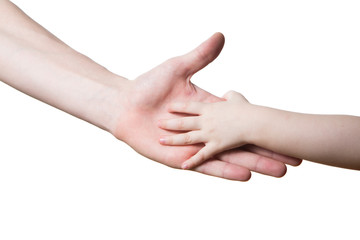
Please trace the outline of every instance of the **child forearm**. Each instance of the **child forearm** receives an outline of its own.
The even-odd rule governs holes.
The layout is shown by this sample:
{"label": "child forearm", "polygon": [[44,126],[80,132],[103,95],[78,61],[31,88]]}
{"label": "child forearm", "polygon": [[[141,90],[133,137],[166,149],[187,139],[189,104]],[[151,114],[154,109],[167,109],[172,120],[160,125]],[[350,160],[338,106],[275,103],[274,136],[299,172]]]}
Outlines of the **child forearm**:
{"label": "child forearm", "polygon": [[303,114],[284,111],[258,106],[254,106],[253,110],[254,114],[254,130],[251,136],[251,143],[270,149],[277,152],[319,163],[341,167],[360,170],[360,117],[337,115],[321,115]]}

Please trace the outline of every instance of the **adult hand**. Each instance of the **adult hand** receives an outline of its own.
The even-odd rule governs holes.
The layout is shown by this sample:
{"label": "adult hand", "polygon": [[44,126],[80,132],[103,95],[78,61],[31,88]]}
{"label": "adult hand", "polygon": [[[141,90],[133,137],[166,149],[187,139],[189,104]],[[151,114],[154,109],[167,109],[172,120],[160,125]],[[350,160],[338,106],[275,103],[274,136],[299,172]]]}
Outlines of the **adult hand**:
{"label": "adult hand", "polygon": [[[30,18],[22,11],[9,1],[0,1],[0,16],[5,17],[7,21],[0,21],[0,80],[29,95],[110,132],[120,139],[130,144],[135,150],[148,157],[172,167],[180,167],[181,163],[199,150],[200,146],[175,147],[163,146],[158,143],[159,136],[166,133],[157,127],[157,119],[171,117],[166,108],[167,103],[171,101],[203,101],[208,102],[221,100],[190,83],[190,77],[199,70],[215,59],[220,52],[224,42],[222,34],[216,34],[194,51],[184,56],[172,59],[143,75],[134,81],[130,81],[107,70],[87,57],[70,48]],[[255,170],[269,175],[280,176],[284,174],[286,169],[284,164],[267,157],[270,153],[266,151],[262,154],[258,149],[250,151],[239,150],[222,154],[215,159],[201,165],[196,170],[200,172],[231,179],[246,180],[251,176],[249,170]],[[284,158],[287,163],[299,164],[298,160]]]}
{"label": "adult hand", "polygon": [[[173,118],[174,114],[168,112],[167,105],[171,102],[198,101],[205,102],[212,102],[221,101],[221,99],[205,91],[190,82],[190,77],[214,60],[220,53],[224,44],[224,37],[221,33],[217,33],[188,54],[170,59],[132,81],[126,95],[125,109],[118,121],[117,129],[114,134],[119,139],[125,142],[142,155],[171,167],[180,168],[182,163],[196,153],[204,145],[176,146],[166,146],[159,144],[158,139],[163,135],[173,134],[158,127],[158,120]],[[224,152],[214,158],[203,163],[193,170],[210,175],[234,180],[247,181],[251,176],[250,170],[276,177],[282,177],[286,172],[286,164],[299,165],[301,160],[285,156],[254,146],[244,146],[246,147]]]}

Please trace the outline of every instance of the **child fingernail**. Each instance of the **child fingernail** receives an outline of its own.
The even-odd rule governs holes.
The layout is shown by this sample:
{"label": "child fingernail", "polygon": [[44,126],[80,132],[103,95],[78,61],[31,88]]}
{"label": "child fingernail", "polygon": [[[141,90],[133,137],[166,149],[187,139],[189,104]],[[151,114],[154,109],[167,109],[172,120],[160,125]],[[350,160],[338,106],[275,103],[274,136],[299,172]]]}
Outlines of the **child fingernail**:
{"label": "child fingernail", "polygon": [[186,162],[182,164],[182,169],[186,170],[190,167],[189,166]]}
{"label": "child fingernail", "polygon": [[164,138],[160,138],[159,141],[161,144],[165,144],[166,143],[166,139]]}

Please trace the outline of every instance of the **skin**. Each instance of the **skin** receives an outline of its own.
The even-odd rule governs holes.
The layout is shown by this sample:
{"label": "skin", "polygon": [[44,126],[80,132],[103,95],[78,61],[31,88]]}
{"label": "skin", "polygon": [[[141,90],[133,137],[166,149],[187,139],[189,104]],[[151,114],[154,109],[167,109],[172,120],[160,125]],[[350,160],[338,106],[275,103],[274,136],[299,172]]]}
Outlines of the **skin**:
{"label": "skin", "polygon": [[160,143],[173,146],[204,143],[204,147],[193,156],[183,163],[182,168],[187,169],[193,168],[220,152],[242,146],[246,144],[253,144],[285,154],[319,163],[345,168],[360,170],[360,118],[355,116],[302,114],[274,109],[250,104],[240,93],[232,91],[223,96],[227,101],[213,103],[191,102],[178,102],[170,103],[168,110],[172,112],[189,114],[193,116],[159,121],[159,126],[163,129],[188,132],[175,135],[160,137]]}
{"label": "skin", "polygon": [[[202,102],[214,102],[222,100],[199,88],[190,82],[191,76],[216,58],[222,49],[224,42],[223,34],[217,33],[194,50],[189,53],[179,57],[173,58],[156,67],[133,81],[129,96],[126,104],[127,108],[127,117],[120,121],[120,127],[116,136],[123,140],[144,156],[175,168],[180,168],[183,162],[198,151],[202,145],[175,146],[165,146],[158,143],[159,136],[174,134],[157,127],[158,120],[166,118],[178,116],[168,111],[167,106],[170,102],[177,101],[184,99],[191,99]],[[287,163],[293,165],[299,165],[299,159],[286,157],[274,153],[261,148],[253,147],[248,149],[243,148],[233,151],[225,152],[216,156],[194,169],[196,171],[223,178],[240,180],[247,180],[250,176],[250,171],[254,171],[273,176],[282,176],[284,173],[283,163]],[[148,90],[152,86],[158,86],[156,89]],[[123,126],[129,126],[125,132]],[[142,132],[141,136],[138,132]]]}
{"label": "skin", "polygon": [[[166,107],[168,103],[175,101],[189,101],[214,102],[222,100],[199,88],[190,82],[191,76],[211,62],[218,56],[224,44],[224,36],[218,33],[213,36],[188,54],[168,60],[146,73],[131,81],[113,73],[68,46],[30,18],[11,2],[4,0],[0,0],[0,79],[5,83],[29,95],[88,122],[109,132],[118,139],[125,142],[138,152],[151,159],[171,167],[180,168],[182,163],[200,149],[203,145],[183,146],[166,146],[159,144],[158,140],[161,136],[175,133],[157,127],[158,119],[174,117],[179,115],[168,112]],[[198,166],[193,170],[206,174],[233,180],[247,181],[253,171],[277,177],[283,176],[287,170],[285,164],[299,165],[301,160],[272,152],[256,146],[247,147],[224,152]]]}

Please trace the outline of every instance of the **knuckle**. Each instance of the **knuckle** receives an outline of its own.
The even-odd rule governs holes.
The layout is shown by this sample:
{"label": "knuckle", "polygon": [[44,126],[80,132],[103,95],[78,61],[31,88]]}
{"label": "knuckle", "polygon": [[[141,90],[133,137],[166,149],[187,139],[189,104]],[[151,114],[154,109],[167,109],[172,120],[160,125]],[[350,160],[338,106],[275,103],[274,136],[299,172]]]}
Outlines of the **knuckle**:
{"label": "knuckle", "polygon": [[197,59],[198,59],[198,61],[204,62],[208,62],[210,61],[210,57],[202,50],[198,48],[195,51]]}
{"label": "knuckle", "polygon": [[230,92],[229,90],[227,94],[230,96],[235,94],[235,91],[234,90],[230,90]]}
{"label": "knuckle", "polygon": [[225,99],[226,98],[227,99],[231,98],[234,93],[234,91],[232,90],[229,91],[224,94]]}
{"label": "knuckle", "polygon": [[185,125],[184,120],[185,119],[179,119],[177,122],[177,129],[182,130],[180,129],[184,129],[184,123]]}
{"label": "knuckle", "polygon": [[191,144],[192,143],[192,139],[190,135],[191,134],[186,133],[185,135],[184,133],[184,143],[187,144]]}
{"label": "knuckle", "polygon": [[216,131],[215,127],[211,127],[207,129],[208,133],[211,135],[213,135]]}
{"label": "knuckle", "polygon": [[183,104],[182,102],[181,109],[182,111],[186,111],[188,109],[189,103],[190,102],[184,102]]}
{"label": "knuckle", "polygon": [[177,57],[172,58],[168,59],[165,63],[167,67],[168,71],[172,72],[176,70],[178,65],[179,65],[179,61]]}

